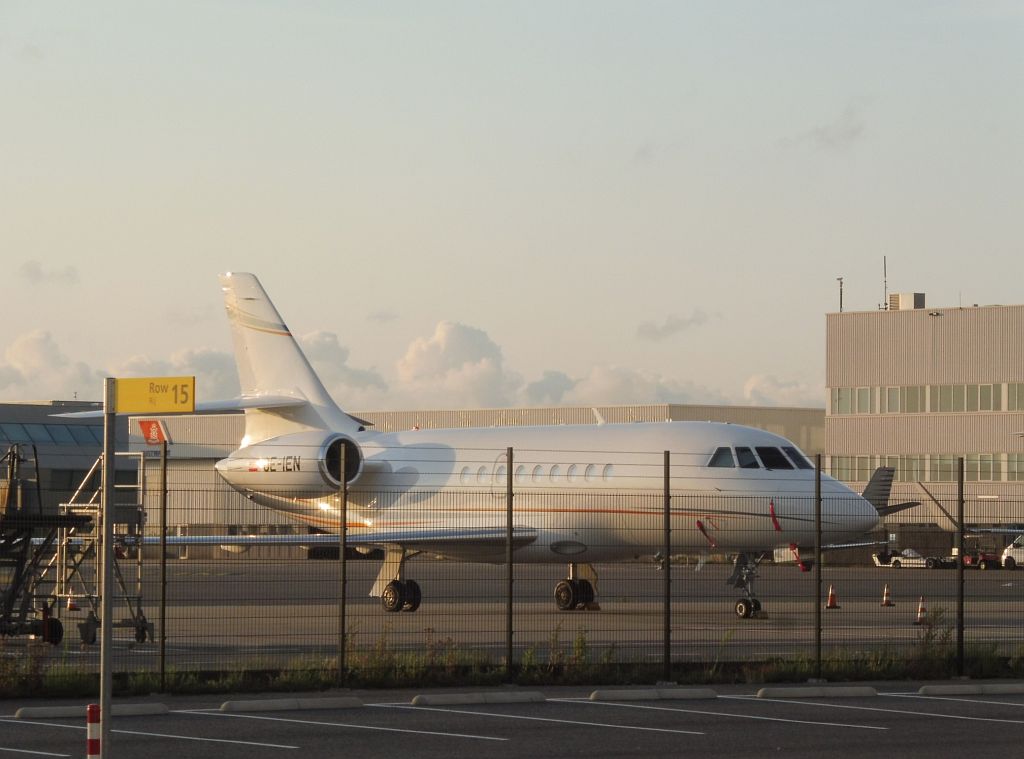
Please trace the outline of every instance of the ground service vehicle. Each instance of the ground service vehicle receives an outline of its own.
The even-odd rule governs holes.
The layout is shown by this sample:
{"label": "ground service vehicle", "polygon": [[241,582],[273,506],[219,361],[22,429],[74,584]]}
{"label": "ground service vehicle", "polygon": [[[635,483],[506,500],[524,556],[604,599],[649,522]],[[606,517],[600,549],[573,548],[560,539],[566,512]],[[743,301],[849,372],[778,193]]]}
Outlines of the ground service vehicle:
{"label": "ground service vehicle", "polygon": [[893,553],[885,551],[872,554],[872,558],[875,565],[880,567],[885,566],[893,568],[926,568],[930,569],[947,568],[955,566],[955,557],[923,556],[914,549],[908,548]]}

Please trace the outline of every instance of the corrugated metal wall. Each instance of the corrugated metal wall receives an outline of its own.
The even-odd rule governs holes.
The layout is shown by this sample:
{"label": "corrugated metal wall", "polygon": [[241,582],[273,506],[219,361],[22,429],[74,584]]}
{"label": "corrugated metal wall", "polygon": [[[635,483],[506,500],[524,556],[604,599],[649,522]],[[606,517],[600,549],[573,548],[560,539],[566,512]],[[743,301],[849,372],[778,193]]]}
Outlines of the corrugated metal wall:
{"label": "corrugated metal wall", "polygon": [[931,308],[903,311],[887,311],[827,314],[826,383],[828,387],[923,385],[930,384],[1024,382],[1024,306],[991,306],[972,308]]}

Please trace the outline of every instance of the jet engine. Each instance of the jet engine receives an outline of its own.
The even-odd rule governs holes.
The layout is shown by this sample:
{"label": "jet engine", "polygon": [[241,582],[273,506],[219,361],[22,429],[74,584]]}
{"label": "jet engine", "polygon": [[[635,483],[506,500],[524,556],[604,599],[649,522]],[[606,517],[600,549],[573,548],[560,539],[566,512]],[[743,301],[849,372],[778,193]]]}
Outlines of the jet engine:
{"label": "jet engine", "polygon": [[292,498],[317,498],[337,492],[341,486],[341,466],[344,458],[345,481],[350,484],[356,481],[363,471],[364,457],[357,443],[344,435],[319,431],[311,431],[272,438],[240,448],[214,466],[228,484],[238,490],[264,492]]}

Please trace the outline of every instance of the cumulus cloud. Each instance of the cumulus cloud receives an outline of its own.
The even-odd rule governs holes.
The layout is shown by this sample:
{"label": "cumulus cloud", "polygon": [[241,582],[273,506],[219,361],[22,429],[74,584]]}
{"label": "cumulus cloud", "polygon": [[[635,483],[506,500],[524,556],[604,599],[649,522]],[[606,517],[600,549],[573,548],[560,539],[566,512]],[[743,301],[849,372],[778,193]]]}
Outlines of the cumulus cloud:
{"label": "cumulus cloud", "polygon": [[832,122],[816,126],[794,137],[786,138],[780,142],[785,147],[795,147],[805,145],[809,145],[822,150],[839,151],[849,149],[861,139],[865,133],[865,126],[863,120],[855,107],[850,106]]}
{"label": "cumulus cloud", "polygon": [[0,366],[0,389],[9,400],[68,399],[76,394],[81,398],[99,398],[102,394],[102,385],[106,372],[94,369],[82,362],[73,361],[67,357],[49,332],[41,330],[34,330],[16,338],[5,350],[4,359]]}
{"label": "cumulus cloud", "polygon": [[799,407],[822,407],[824,403],[824,387],[809,385],[800,381],[780,379],[772,375],[755,374],[748,378],[744,385],[743,391],[746,402],[752,405],[786,406]]}
{"label": "cumulus cloud", "polygon": [[79,280],[79,274],[77,268],[73,266],[68,266],[60,268],[45,268],[37,260],[29,260],[22,263],[17,270],[18,276],[32,285],[51,284],[77,284]]}
{"label": "cumulus cloud", "polygon": [[451,407],[490,407],[511,405],[521,381],[518,375],[505,369],[501,350],[482,329],[443,320],[437,325],[432,337],[415,339],[397,364],[397,371],[404,390],[416,399],[417,405],[439,405]]}
{"label": "cumulus cloud", "polygon": [[615,405],[642,403],[727,403],[728,399],[719,392],[688,382],[665,377],[656,373],[619,366],[596,366],[585,376],[579,379],[564,397],[564,403],[580,405],[600,404]]}
{"label": "cumulus cloud", "polygon": [[316,331],[299,338],[300,345],[313,367],[328,390],[345,405],[353,395],[352,391],[360,391],[373,390],[386,391],[388,386],[383,377],[374,369],[360,369],[348,365],[350,349],[341,345],[335,332]]}
{"label": "cumulus cloud", "polygon": [[202,349],[188,349],[174,353],[169,359],[152,359],[144,355],[133,356],[116,367],[114,376],[123,377],[180,376],[196,376],[196,398],[199,402],[229,399],[236,397],[240,391],[236,366],[232,353],[204,348]]}
{"label": "cumulus cloud", "polygon": [[690,316],[682,317],[670,314],[662,323],[644,322],[637,327],[636,333],[639,338],[655,341],[661,341],[692,327],[703,325],[708,321],[708,315],[700,310],[694,310]]}
{"label": "cumulus cloud", "polygon": [[528,384],[524,391],[527,404],[535,406],[550,405],[557,405],[561,403],[566,393],[576,385],[576,381],[563,372],[549,370],[544,372],[541,379]]}

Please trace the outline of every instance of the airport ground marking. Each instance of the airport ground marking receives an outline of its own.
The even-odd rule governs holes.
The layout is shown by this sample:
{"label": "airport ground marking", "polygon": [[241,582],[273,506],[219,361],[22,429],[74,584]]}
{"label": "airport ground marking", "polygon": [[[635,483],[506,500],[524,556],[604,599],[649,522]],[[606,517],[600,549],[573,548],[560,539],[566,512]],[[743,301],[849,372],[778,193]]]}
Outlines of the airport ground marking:
{"label": "airport ground marking", "polygon": [[[870,711],[917,716],[934,717],[955,720],[989,722],[1024,725],[1024,720],[1017,720],[966,716],[896,709],[887,709],[880,707],[857,706],[845,704],[836,704],[795,699],[758,699],[763,702],[785,703],[794,705],[819,706],[829,708]],[[720,698],[736,698],[728,695]]]}
{"label": "airport ground marking", "polygon": [[952,696],[936,696],[922,695],[915,693],[894,693],[890,694],[879,694],[892,697],[907,698],[914,698],[928,700],[959,702],[978,704],[995,705],[1015,707],[1024,707],[1024,704],[1012,702],[984,700],[975,698],[968,698]]}
{"label": "airport ground marking", "polygon": [[7,752],[39,756],[58,757],[71,757],[72,755],[67,754],[37,751],[4,747],[0,747],[0,752]]}
{"label": "airport ground marking", "polygon": [[[112,733],[154,737],[203,742],[210,742],[273,748],[292,749],[299,749],[299,746],[226,739],[200,737],[118,729],[113,729]],[[7,719],[0,719],[0,722],[9,722],[17,724],[71,729],[83,731],[88,730],[86,725],[72,725],[41,721],[31,721]]]}
{"label": "airport ground marking", "polygon": [[227,717],[294,723],[306,725],[348,728],[375,731],[438,736],[443,737],[498,741],[508,741],[508,738],[501,737],[433,731],[407,729],[346,723],[340,723],[246,714],[199,711],[181,710],[181,713],[194,713],[202,716]]}
{"label": "airport ground marking", "polygon": [[889,728],[882,726],[858,725],[853,724],[803,720],[764,716],[679,708],[610,701],[606,702],[580,699],[557,699],[548,699],[555,702],[581,703],[599,706],[606,706],[686,713],[710,716],[731,717],[739,719],[745,719],[813,725],[832,727],[877,730],[888,730]]}
{"label": "airport ground marking", "polygon": [[610,728],[616,729],[691,735],[705,735],[705,732],[673,729],[591,722],[524,715],[516,715],[437,707],[428,707],[405,705],[397,705],[386,707],[413,710],[438,712],[521,720],[551,722],[560,724]]}

